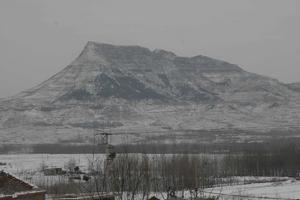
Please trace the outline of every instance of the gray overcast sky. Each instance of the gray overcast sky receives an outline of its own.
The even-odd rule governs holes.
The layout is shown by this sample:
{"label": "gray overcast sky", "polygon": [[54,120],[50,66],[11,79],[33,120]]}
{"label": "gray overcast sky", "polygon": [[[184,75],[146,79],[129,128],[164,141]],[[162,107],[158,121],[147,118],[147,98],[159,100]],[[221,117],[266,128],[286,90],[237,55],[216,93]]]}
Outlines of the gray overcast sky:
{"label": "gray overcast sky", "polygon": [[105,0],[101,1],[91,0],[0,0],[0,97],[9,96],[38,84],[62,69],[78,55],[88,40],[123,45],[140,45],[153,49],[157,48],[170,50],[181,56],[192,56],[200,54],[228,61],[240,65],[245,70],[273,77],[285,82],[293,82],[300,81],[300,0],[294,0],[140,0]]}

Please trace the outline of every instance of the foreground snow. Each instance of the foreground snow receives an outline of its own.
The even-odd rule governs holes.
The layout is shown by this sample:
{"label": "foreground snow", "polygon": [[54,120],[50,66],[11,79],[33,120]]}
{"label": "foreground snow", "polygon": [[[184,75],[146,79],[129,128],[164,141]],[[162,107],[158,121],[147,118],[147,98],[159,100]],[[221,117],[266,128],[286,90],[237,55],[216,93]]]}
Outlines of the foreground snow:
{"label": "foreground snow", "polygon": [[[239,199],[261,199],[262,197],[268,199],[272,198],[277,199],[300,199],[300,181],[289,179],[291,180],[276,182],[261,183],[257,183],[242,185],[228,186],[211,188],[205,189],[205,194],[208,196],[219,196],[220,194],[220,199],[226,200]],[[256,196],[258,198],[252,198]]]}

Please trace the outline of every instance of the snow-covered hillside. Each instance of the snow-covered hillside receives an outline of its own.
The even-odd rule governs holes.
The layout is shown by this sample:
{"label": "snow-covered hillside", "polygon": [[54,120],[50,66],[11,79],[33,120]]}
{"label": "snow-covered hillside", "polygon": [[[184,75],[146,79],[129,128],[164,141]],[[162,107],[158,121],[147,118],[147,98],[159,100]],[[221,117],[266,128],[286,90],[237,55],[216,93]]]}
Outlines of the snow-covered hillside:
{"label": "snow-covered hillside", "polygon": [[92,141],[95,129],[108,129],[112,132],[119,133],[112,137],[115,143],[128,142],[172,142],[176,140],[191,142],[203,141],[202,133],[214,133],[214,141],[224,140],[225,136],[230,139],[230,134],[235,133],[234,137],[243,140],[254,132],[262,135],[273,130],[279,131],[283,134],[300,131],[300,92],[294,87],[282,83],[275,79],[247,72],[238,66],[233,64],[203,56],[187,57],[181,57],[164,50],[151,50],[137,46],[118,46],[88,42],[79,56],[67,67],[49,79],[39,85],[0,102],[0,137],[2,143],[48,143],[67,142],[88,143]]}

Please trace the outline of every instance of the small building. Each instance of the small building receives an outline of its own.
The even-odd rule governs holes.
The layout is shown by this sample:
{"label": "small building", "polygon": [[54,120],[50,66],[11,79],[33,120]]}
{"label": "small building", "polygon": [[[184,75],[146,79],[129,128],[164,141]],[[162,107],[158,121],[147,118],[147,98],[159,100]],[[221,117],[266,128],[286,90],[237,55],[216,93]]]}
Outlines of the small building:
{"label": "small building", "polygon": [[66,170],[65,172],[62,168],[47,168],[43,170],[44,175],[47,176],[63,175],[66,174]]}
{"label": "small building", "polygon": [[45,195],[46,191],[38,189],[37,187],[10,174],[3,171],[0,171],[0,200],[45,200]]}

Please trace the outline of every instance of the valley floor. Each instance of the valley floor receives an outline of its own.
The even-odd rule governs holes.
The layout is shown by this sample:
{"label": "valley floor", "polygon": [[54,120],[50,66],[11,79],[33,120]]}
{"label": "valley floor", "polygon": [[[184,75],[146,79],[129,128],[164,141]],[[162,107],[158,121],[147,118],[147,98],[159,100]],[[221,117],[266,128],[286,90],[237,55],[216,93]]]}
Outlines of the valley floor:
{"label": "valley floor", "polygon": [[[219,200],[246,199],[283,199],[281,200],[289,199],[300,199],[300,181],[290,177],[255,177],[251,176],[245,177],[231,177],[232,181],[226,181],[226,185],[203,189],[203,193],[206,197],[219,196]],[[62,177],[49,177],[45,179],[45,177],[40,171],[42,167],[58,167],[65,168],[69,160],[74,160],[79,167],[84,171],[88,170],[88,162],[94,159],[104,160],[105,156],[102,154],[95,154],[94,156],[91,154],[16,154],[12,155],[0,155],[0,162],[3,164],[0,169],[14,174],[26,180],[35,184],[40,184],[46,180],[49,185],[53,181],[62,181]],[[152,194],[161,199],[165,198],[167,194]],[[184,198],[189,198],[191,195],[189,191],[185,191],[184,194]],[[181,196],[181,192],[178,192],[177,196]],[[64,181],[69,181],[66,177]]]}

